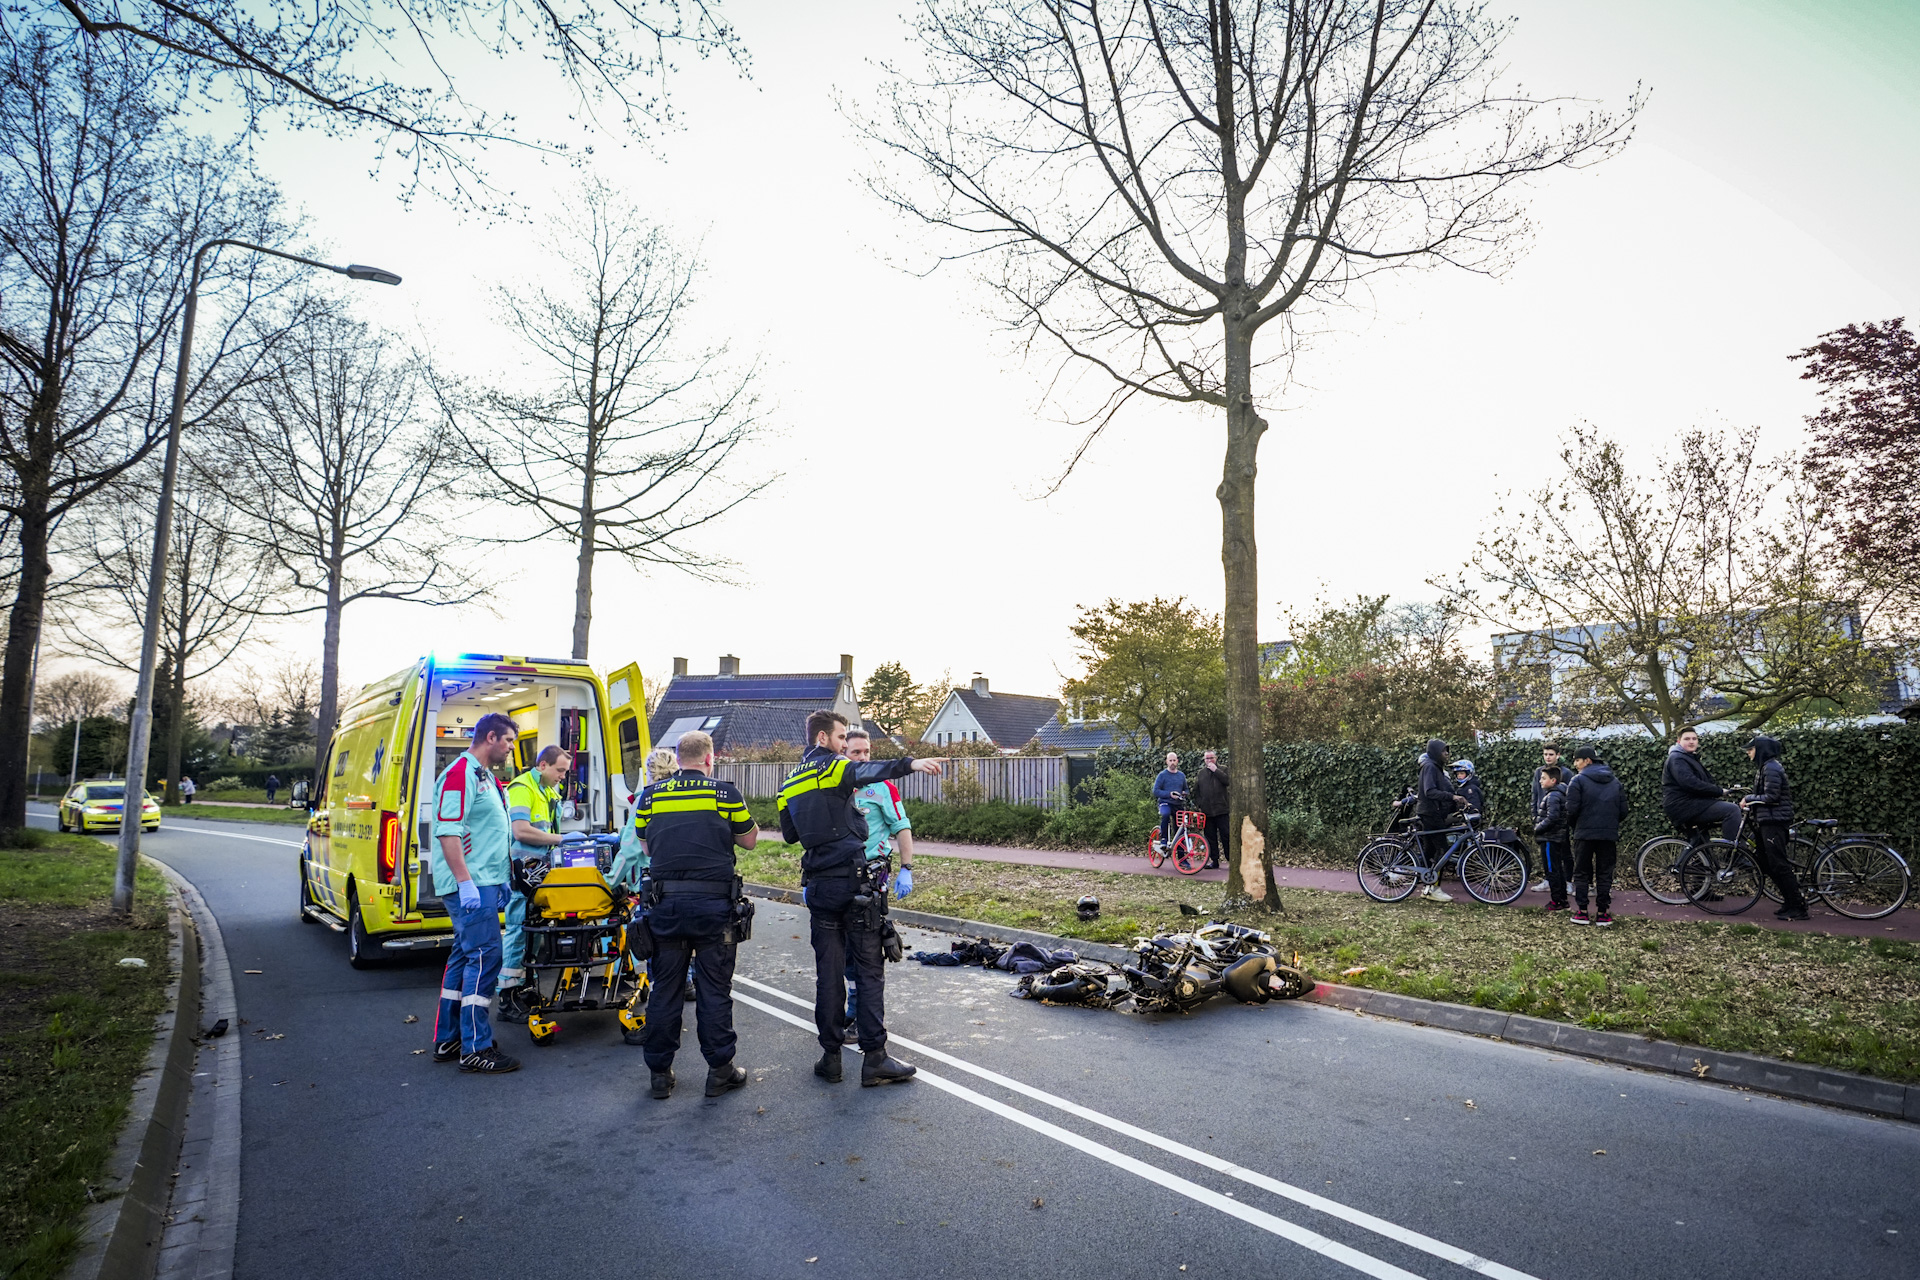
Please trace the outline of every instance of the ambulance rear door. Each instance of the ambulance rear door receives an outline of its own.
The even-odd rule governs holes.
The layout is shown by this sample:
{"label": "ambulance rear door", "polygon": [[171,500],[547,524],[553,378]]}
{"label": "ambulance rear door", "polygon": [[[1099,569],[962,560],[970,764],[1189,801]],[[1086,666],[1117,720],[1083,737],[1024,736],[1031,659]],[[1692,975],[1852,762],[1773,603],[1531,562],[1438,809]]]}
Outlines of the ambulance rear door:
{"label": "ambulance rear door", "polygon": [[[645,764],[650,748],[648,729],[645,717],[645,694],[639,664],[630,664],[609,674],[606,683],[612,738],[627,796],[637,794],[643,784]],[[619,810],[614,829],[622,829],[629,802],[616,805]]]}

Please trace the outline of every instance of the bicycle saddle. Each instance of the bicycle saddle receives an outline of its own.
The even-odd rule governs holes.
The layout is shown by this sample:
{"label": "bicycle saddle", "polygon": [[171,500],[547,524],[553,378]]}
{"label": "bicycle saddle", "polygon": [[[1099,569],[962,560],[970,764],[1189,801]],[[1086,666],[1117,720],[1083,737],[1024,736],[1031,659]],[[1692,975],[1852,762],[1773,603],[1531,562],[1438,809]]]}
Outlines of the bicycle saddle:
{"label": "bicycle saddle", "polygon": [[1837,819],[1808,819],[1795,825],[1818,828],[1833,828],[1841,824]]}

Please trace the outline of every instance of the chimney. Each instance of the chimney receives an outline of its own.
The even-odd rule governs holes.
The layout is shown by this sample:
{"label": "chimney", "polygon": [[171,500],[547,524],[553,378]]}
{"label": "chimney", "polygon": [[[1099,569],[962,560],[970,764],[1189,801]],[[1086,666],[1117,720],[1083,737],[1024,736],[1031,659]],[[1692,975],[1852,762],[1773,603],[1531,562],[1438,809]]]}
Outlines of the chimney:
{"label": "chimney", "polygon": [[989,680],[979,672],[974,672],[972,678],[972,692],[978,697],[991,697],[989,690]]}
{"label": "chimney", "polygon": [[685,677],[688,673],[688,659],[681,657],[675,657],[673,660],[673,675],[676,677]]}
{"label": "chimney", "polygon": [[738,676],[740,663],[736,655],[722,655],[718,660],[718,675],[723,676]]}
{"label": "chimney", "polygon": [[840,674],[851,679],[853,671],[853,656],[849,654],[840,654]]}

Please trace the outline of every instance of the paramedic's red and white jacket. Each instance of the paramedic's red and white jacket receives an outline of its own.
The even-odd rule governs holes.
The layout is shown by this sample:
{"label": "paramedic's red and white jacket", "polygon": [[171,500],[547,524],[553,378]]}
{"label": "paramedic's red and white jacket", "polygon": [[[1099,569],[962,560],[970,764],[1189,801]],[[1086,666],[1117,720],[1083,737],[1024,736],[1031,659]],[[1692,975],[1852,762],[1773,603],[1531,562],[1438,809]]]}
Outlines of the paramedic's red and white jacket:
{"label": "paramedic's red and white jacket", "polygon": [[435,785],[432,867],[436,892],[444,898],[457,892],[454,877],[440,853],[439,836],[454,836],[460,839],[469,875],[477,886],[507,884],[512,833],[504,784],[469,751],[458,756],[439,777]]}

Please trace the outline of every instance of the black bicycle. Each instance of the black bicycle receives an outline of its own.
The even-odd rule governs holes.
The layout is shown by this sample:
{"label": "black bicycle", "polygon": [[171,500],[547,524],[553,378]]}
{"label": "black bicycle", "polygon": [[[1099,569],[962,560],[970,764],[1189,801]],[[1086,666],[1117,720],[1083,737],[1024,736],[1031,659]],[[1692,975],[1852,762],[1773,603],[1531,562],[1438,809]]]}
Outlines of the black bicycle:
{"label": "black bicycle", "polygon": [[1404,900],[1423,884],[1435,885],[1450,865],[1456,868],[1462,884],[1473,897],[1490,905],[1507,905],[1519,898],[1526,888],[1526,862],[1514,849],[1488,839],[1474,823],[1480,815],[1469,813],[1465,825],[1423,833],[1430,836],[1450,835],[1455,838],[1433,866],[1427,866],[1418,831],[1392,832],[1374,837],[1363,849],[1356,863],[1356,877],[1366,895],[1385,904]]}

